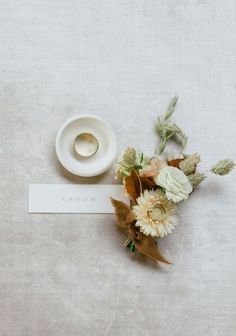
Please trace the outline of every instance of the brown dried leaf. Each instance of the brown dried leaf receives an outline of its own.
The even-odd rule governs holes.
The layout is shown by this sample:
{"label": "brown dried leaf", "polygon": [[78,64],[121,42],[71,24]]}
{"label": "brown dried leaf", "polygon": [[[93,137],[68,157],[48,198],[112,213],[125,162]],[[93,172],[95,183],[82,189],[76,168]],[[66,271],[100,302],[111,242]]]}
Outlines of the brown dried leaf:
{"label": "brown dried leaf", "polygon": [[163,263],[170,264],[171,264],[160,252],[157,246],[155,238],[151,237],[152,236],[147,236],[141,233],[135,225],[133,225],[129,227],[129,235],[132,239],[137,250],[150,258]]}
{"label": "brown dried leaf", "polygon": [[130,175],[125,178],[125,187],[127,192],[129,196],[133,202],[136,202],[136,200],[140,195],[140,181],[138,177],[136,172],[132,170],[131,175]]}
{"label": "brown dried leaf", "polygon": [[140,177],[143,191],[147,189],[150,190],[155,188],[156,186],[156,185],[152,178],[148,177]]}
{"label": "brown dried leaf", "polygon": [[123,202],[112,198],[111,199],[112,204],[115,209],[115,212],[117,220],[119,226],[123,228],[127,228],[129,224],[133,221],[134,221],[134,215],[131,210],[129,206]]}
{"label": "brown dried leaf", "polygon": [[180,162],[184,160],[185,159],[174,159],[172,160],[171,160],[167,162],[169,166],[173,166],[174,167],[179,168],[179,166]]}
{"label": "brown dried leaf", "polygon": [[153,181],[151,177],[146,177],[140,176],[133,170],[131,173],[131,175],[126,177],[125,180],[125,187],[127,192],[129,196],[133,202],[136,202],[136,200],[144,190],[149,189],[147,190],[153,189],[157,186],[156,185],[154,181]]}

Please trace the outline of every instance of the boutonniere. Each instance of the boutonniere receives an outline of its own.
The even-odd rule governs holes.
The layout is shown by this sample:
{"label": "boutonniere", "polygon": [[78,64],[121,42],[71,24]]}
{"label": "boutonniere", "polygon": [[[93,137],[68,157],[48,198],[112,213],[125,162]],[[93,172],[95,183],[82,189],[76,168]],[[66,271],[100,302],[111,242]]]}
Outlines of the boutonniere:
{"label": "boutonniere", "polygon": [[[178,223],[178,204],[188,198],[199,184],[205,180],[207,172],[222,176],[227,174],[234,168],[235,164],[232,160],[228,159],[221,160],[204,173],[198,171],[198,165],[200,161],[199,153],[187,154],[183,151],[188,139],[179,126],[171,122],[171,118],[177,103],[177,97],[174,97],[171,101],[164,116],[157,119],[156,129],[160,139],[160,143],[152,157],[148,157],[134,148],[128,147],[125,151],[117,167],[116,178],[122,181],[125,190],[130,200],[130,205],[115,199],[111,200],[115,210],[118,225],[127,232],[127,239],[124,244],[133,254],[136,250],[153,259],[165,263],[170,263],[161,253],[158,248],[157,239],[165,236],[169,234],[174,230]],[[176,141],[181,144],[182,150],[178,155],[171,155],[165,152],[166,146],[170,139]]]}

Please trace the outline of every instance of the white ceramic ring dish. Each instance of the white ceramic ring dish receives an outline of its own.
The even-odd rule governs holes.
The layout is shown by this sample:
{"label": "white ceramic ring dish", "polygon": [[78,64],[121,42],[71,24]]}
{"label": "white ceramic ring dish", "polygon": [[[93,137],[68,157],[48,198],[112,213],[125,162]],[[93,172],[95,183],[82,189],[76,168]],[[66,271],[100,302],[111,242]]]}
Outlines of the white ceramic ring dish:
{"label": "white ceramic ring dish", "polygon": [[[62,125],[57,134],[55,146],[56,152],[58,159],[64,168],[73,174],[80,176],[86,176],[84,177],[95,176],[101,174],[110,168],[117,156],[117,141],[115,133],[109,124],[104,120],[96,115],[88,114],[82,114],[84,115],[79,115],[68,120]],[[97,152],[93,156],[84,158],[79,158],[74,147],[74,143],[77,136],[83,133],[90,133],[96,138],[99,144]]]}

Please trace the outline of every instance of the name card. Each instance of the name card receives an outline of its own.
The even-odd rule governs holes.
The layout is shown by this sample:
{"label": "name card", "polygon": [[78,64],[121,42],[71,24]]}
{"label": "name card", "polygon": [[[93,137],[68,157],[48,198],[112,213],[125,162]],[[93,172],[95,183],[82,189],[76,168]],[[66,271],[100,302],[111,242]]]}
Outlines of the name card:
{"label": "name card", "polygon": [[81,184],[30,184],[29,187],[28,212],[31,213],[105,213],[114,213],[114,210],[111,204],[110,197],[123,201],[128,203],[128,199],[124,194],[123,185]]}

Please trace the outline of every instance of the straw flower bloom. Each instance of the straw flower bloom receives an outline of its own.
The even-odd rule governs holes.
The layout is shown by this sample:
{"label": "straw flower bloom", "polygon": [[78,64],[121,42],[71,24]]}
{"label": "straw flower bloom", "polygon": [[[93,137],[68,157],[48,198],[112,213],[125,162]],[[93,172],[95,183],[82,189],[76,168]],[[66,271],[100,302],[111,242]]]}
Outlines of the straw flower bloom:
{"label": "straw flower bloom", "polygon": [[140,231],[144,234],[148,236],[157,237],[162,237],[169,234],[174,229],[177,224],[177,205],[171,201],[168,200],[163,192],[160,190],[152,191],[145,190],[143,194],[137,199],[137,205],[133,206],[133,211],[135,215],[137,221],[135,225],[140,227]]}

